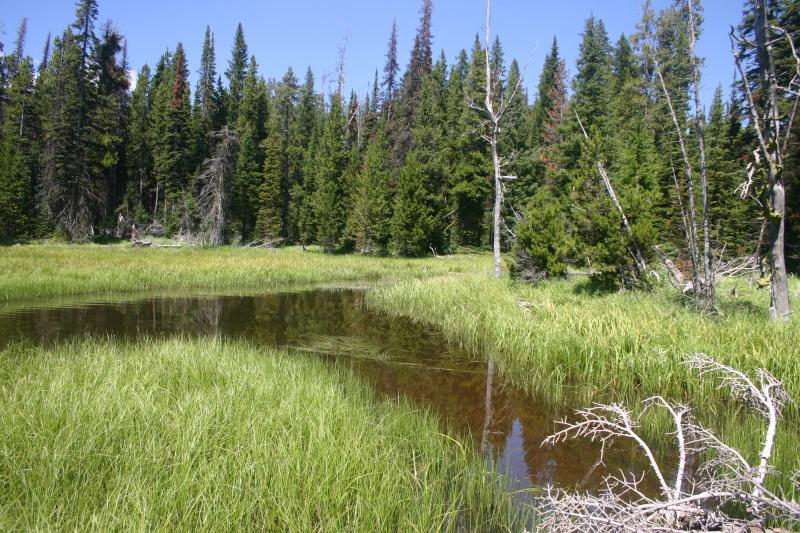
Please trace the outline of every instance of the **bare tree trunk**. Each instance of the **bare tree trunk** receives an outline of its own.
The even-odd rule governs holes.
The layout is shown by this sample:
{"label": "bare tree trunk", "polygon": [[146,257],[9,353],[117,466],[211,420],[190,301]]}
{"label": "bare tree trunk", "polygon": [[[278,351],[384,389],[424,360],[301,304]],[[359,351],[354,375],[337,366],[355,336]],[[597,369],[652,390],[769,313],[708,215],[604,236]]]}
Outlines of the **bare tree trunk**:
{"label": "bare tree trunk", "polygon": [[[755,45],[731,29],[732,50],[738,70],[742,78],[752,122],[760,148],[755,152],[757,165],[761,165],[766,174],[764,210],[766,229],[765,235],[768,243],[768,270],[771,296],[770,319],[776,321],[788,321],[790,314],[788,282],[785,259],[785,188],[783,172],[783,152],[791,134],[790,127],[797,111],[800,95],[800,58],[791,35],[787,30],[773,25],[769,22],[767,0],[755,0]],[[795,62],[794,74],[787,87],[781,87],[778,82],[773,54],[773,47],[780,33],[787,39]],[[762,102],[758,106],[752,93],[746,70],[737,47],[737,42],[745,47],[756,48]],[[781,132],[782,121],[779,106],[779,96],[781,92],[794,96],[795,102],[788,115],[786,131]],[[743,188],[745,195],[751,186],[755,168],[751,168],[749,180]]]}
{"label": "bare tree trunk", "polygon": [[768,215],[769,260],[771,273],[770,284],[771,297],[770,316],[772,320],[788,320],[790,314],[788,284],[785,260],[785,188],[782,170],[782,155],[780,149],[780,117],[778,97],[778,85],[773,57],[773,46],[767,13],[767,2],[763,0],[756,0],[756,40],[758,55],[759,71],[762,87],[767,96],[765,113],[764,134],[767,145],[771,150],[766,151],[770,211]]}
{"label": "bare tree trunk", "polygon": [[486,47],[485,51],[486,85],[485,104],[490,122],[489,144],[491,148],[493,165],[495,197],[493,215],[493,235],[494,273],[497,278],[501,278],[501,235],[500,228],[503,191],[500,160],[498,152],[498,142],[499,116],[495,109],[492,90],[493,75],[491,70],[490,53],[490,26],[491,0],[487,0],[486,11]]}
{"label": "bare tree trunk", "polygon": [[[671,96],[665,82],[660,64],[655,54],[654,46],[650,45],[651,57],[660,86],[671,117],[684,163],[684,169],[686,176],[686,193],[688,200],[688,208],[684,218],[688,225],[687,232],[689,253],[692,265],[692,283],[691,292],[698,297],[698,304],[702,310],[713,310],[716,302],[715,289],[715,276],[713,270],[713,253],[711,249],[708,219],[707,177],[705,159],[705,149],[699,92],[700,74],[695,51],[696,35],[693,0],[685,0],[689,15],[690,49],[690,61],[692,69],[692,81],[695,103],[695,117],[701,163],[700,184],[702,203],[703,252],[701,257],[698,232],[697,210],[695,193],[694,170],[687,146],[683,128],[674,107]],[[675,177],[676,193],[679,198],[683,193],[678,186],[677,176]]]}
{"label": "bare tree trunk", "polygon": [[695,119],[700,161],[700,182],[702,205],[703,251],[703,266],[705,282],[702,288],[701,295],[703,309],[712,309],[715,305],[716,297],[714,263],[713,251],[711,250],[709,224],[707,171],[703,120],[700,93],[700,72],[695,52],[696,48],[696,33],[693,0],[687,0],[687,5],[689,16],[690,44],[690,60],[692,71],[692,81],[695,106]]}

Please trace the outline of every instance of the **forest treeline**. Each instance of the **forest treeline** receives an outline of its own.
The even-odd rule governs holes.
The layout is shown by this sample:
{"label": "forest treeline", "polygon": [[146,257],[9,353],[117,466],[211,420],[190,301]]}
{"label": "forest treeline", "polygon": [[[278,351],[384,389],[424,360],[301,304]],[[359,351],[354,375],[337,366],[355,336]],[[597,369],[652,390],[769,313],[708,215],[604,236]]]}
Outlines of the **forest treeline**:
{"label": "forest treeline", "polygon": [[[493,187],[491,153],[481,134],[486,125],[482,109],[486,88],[486,51],[479,37],[453,58],[432,53],[432,0],[422,0],[421,17],[406,68],[402,69],[396,24],[391,25],[385,61],[367,94],[344,93],[343,50],[333,89],[323,91],[310,68],[302,74],[289,69],[280,79],[264,78],[240,24],[223,73],[218,65],[214,33],[207,27],[194,88],[190,86],[189,59],[181,42],[130,79],[126,40],[111,22],[99,24],[97,0],[79,0],[74,22],[45,44],[38,62],[26,53],[26,19],[0,61],[0,240],[16,242],[58,235],[70,241],[149,234],[177,237],[202,243],[319,244],[326,250],[416,256],[491,245]],[[554,37],[533,95],[522,89],[520,63],[506,58],[499,37],[489,49],[494,97],[507,109],[500,133],[500,150],[508,159],[503,221],[504,247],[514,249],[512,269],[519,273],[532,257],[552,276],[564,271],[570,264],[609,274],[630,268],[631,248],[648,251],[656,244],[680,259],[685,249],[687,180],[669,105],[673,107],[692,159],[700,156],[691,92],[693,51],[689,29],[702,30],[702,5],[680,1],[656,13],[647,3],[638,26],[612,40],[600,18],[585,20],[577,65],[566,65]],[[743,83],[733,78],[730,100],[720,86],[702,118],[708,179],[708,217],[713,243],[728,256],[752,254],[759,244],[763,218],[758,190],[740,195],[756,142],[743,103]],[[795,268],[800,260],[800,148],[793,136],[782,168],[787,185],[787,255]],[[800,9],[792,0],[773,0],[769,6],[776,23],[797,32]],[[621,232],[620,220],[597,170],[598,160],[608,172],[633,231]],[[792,61],[789,46],[779,42],[774,49],[782,65]],[[746,35],[754,17],[746,1],[739,30]],[[658,62],[665,87],[653,66]]]}

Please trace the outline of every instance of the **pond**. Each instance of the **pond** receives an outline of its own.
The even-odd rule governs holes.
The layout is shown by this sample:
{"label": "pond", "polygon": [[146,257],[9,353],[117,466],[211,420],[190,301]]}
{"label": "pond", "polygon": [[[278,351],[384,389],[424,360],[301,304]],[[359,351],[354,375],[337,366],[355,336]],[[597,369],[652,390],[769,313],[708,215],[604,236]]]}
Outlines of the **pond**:
{"label": "pond", "polygon": [[86,335],[133,339],[143,336],[154,338],[182,335],[245,338],[273,347],[286,348],[318,355],[336,365],[344,365],[370,384],[380,397],[391,399],[402,397],[436,413],[442,421],[442,431],[458,439],[470,439],[478,446],[485,440],[487,461],[509,475],[516,490],[553,484],[584,490],[596,490],[605,472],[641,468],[636,452],[626,445],[607,450],[604,468],[594,468],[600,447],[585,441],[569,441],[555,448],[540,447],[542,440],[556,428],[553,420],[571,412],[554,408],[555,402],[533,399],[494,377],[490,384],[490,414],[487,428],[487,364],[447,343],[439,333],[407,319],[390,317],[370,310],[364,303],[364,288],[358,289],[314,289],[262,294],[213,295],[189,294],[131,297],[98,301],[82,300],[0,309],[0,347],[22,340],[48,344]]}

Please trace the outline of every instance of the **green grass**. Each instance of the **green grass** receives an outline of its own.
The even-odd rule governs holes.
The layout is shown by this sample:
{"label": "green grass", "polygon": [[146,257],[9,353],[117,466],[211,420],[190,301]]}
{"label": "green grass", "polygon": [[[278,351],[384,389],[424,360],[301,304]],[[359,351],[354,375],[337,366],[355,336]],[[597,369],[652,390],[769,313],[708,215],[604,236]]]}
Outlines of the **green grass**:
{"label": "green grass", "polygon": [[[712,378],[700,379],[682,363],[686,353],[703,352],[744,371],[764,367],[783,380],[795,402],[787,406],[776,449],[776,467],[788,472],[800,468],[796,445],[800,438],[800,329],[796,321],[784,326],[767,322],[768,293],[756,291],[739,282],[739,298],[728,297],[730,287],[723,287],[722,317],[703,316],[683,306],[672,290],[664,288],[651,292],[590,293],[585,278],[551,282],[536,287],[519,285],[470,274],[455,276],[403,281],[368,291],[367,304],[391,314],[411,317],[439,328],[448,339],[482,356],[493,354],[504,377],[531,394],[559,405],[587,405],[594,401],[624,401],[629,404],[658,393],[670,399],[683,399],[698,409],[699,416],[736,445],[754,454],[764,425],[756,417],[736,412],[728,394],[720,390]],[[648,430],[651,436],[667,438],[665,419],[657,419]],[[793,279],[792,292],[797,295],[798,283]]]}
{"label": "green grass", "polygon": [[435,418],[404,403],[380,403],[355,377],[309,356],[266,349],[243,342],[225,342],[215,339],[146,341],[129,344],[91,339],[51,348],[18,345],[0,352],[0,530],[283,531],[391,531],[520,530],[503,479],[489,474],[474,451],[441,435]]}
{"label": "green grass", "polygon": [[125,245],[110,246],[88,245],[26,245],[0,248],[0,301],[5,301],[60,296],[184,289],[216,291],[230,289],[247,289],[270,290],[290,286],[333,283],[407,279],[411,277],[442,275],[451,272],[489,272],[492,258],[483,256],[416,259],[376,258],[351,255],[329,256],[314,250],[304,251],[298,247],[273,250],[229,247],[214,249],[191,248],[171,249],[135,249]]}

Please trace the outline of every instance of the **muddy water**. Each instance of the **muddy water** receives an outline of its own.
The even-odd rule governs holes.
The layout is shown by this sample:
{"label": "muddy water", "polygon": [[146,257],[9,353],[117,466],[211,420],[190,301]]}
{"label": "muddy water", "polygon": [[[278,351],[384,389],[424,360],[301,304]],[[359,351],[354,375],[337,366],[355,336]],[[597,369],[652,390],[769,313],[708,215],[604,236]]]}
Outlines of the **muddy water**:
{"label": "muddy water", "polygon": [[541,448],[541,441],[555,429],[553,420],[568,413],[551,407],[555,402],[532,399],[507,386],[496,375],[491,384],[491,410],[486,429],[487,366],[447,343],[438,333],[404,319],[391,318],[368,310],[363,302],[363,290],[313,290],[255,295],[195,295],[147,297],[130,301],[74,302],[66,304],[0,310],[0,347],[21,340],[49,343],[87,335],[108,335],[129,340],[140,336],[211,335],[251,339],[270,346],[285,347],[319,355],[334,364],[346,366],[371,384],[380,396],[387,398],[406,398],[437,413],[443,422],[443,430],[460,439],[472,439],[478,446],[486,433],[487,461],[509,474],[518,489],[556,484],[566,487],[591,490],[597,487],[604,473],[620,469],[637,471],[642,467],[630,447],[607,450],[604,466],[592,469],[600,448],[584,441],[571,441],[554,448]]}

